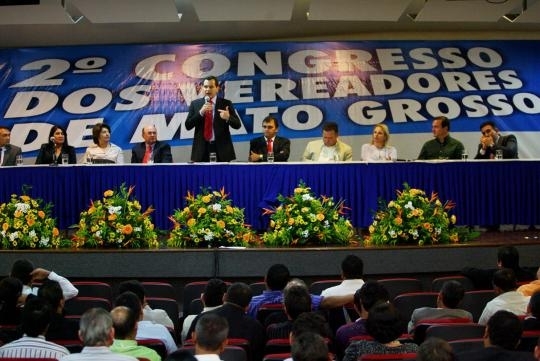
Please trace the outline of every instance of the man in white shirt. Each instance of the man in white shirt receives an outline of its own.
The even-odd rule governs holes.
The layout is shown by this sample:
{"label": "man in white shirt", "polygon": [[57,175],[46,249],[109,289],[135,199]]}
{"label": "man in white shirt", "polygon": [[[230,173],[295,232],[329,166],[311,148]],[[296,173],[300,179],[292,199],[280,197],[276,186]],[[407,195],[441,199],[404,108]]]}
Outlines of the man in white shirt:
{"label": "man in white shirt", "polygon": [[45,335],[47,329],[50,321],[51,308],[45,300],[36,297],[32,297],[26,302],[22,314],[22,325],[23,337],[0,347],[0,357],[5,358],[19,358],[23,357],[40,358],[48,358],[59,359],[70,353],[65,347],[46,340]]}
{"label": "man in white shirt", "polygon": [[227,341],[228,333],[229,329],[228,322],[225,318],[214,313],[210,312],[203,315],[199,318],[195,327],[192,337],[195,343],[195,357],[200,361],[220,361],[220,354],[224,351]]}
{"label": "man in white shirt", "polygon": [[65,301],[66,300],[76,297],[78,293],[78,291],[70,281],[64,277],[61,276],[52,271],[41,268],[35,268],[33,263],[26,259],[19,259],[14,262],[10,273],[11,277],[19,278],[23,284],[22,296],[26,296],[32,294],[37,296],[39,287],[32,287],[32,283],[38,281],[38,282],[47,279],[58,282],[62,290]]}
{"label": "man in white shirt", "polygon": [[517,285],[515,275],[512,269],[504,268],[495,272],[493,279],[493,286],[497,296],[492,300],[487,303],[479,319],[478,323],[482,325],[486,325],[490,317],[496,312],[500,310],[505,310],[513,313],[518,316],[521,316],[526,314],[530,297],[524,296],[520,293],[516,291]]}
{"label": "man in white shirt", "polygon": [[347,255],[341,264],[341,277],[343,280],[341,284],[326,289],[321,292],[321,296],[325,297],[332,296],[339,296],[354,295],[355,292],[362,287],[364,283],[363,276],[363,261],[358,256],[352,255]]}

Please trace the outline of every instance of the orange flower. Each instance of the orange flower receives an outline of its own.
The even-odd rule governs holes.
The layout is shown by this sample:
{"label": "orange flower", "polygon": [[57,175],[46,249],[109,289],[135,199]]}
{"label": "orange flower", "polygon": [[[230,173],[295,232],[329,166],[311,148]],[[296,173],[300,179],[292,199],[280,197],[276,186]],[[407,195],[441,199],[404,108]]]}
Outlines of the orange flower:
{"label": "orange flower", "polygon": [[27,222],[28,226],[33,226],[35,224],[35,220],[29,217],[27,217]]}
{"label": "orange flower", "polygon": [[24,202],[28,202],[30,201],[30,197],[26,195],[22,195],[20,196],[21,200],[23,200]]}
{"label": "orange flower", "polygon": [[57,237],[59,235],[59,231],[55,226],[52,231],[52,235],[55,237]]}
{"label": "orange flower", "polygon": [[38,216],[42,219],[46,218],[45,217],[45,213],[41,210],[39,211],[38,212]]}
{"label": "orange flower", "polygon": [[108,216],[108,220],[111,221],[113,221],[117,219],[117,215],[115,214],[111,214]]}
{"label": "orange flower", "polygon": [[131,224],[127,224],[122,227],[122,233],[126,235],[129,235],[133,232],[133,228]]}
{"label": "orange flower", "polygon": [[9,225],[6,221],[5,223],[3,223],[2,227],[3,231],[7,231],[9,229]]}
{"label": "orange flower", "polygon": [[397,225],[401,225],[403,222],[403,221],[401,217],[397,217],[394,219],[394,223]]}
{"label": "orange flower", "polygon": [[319,212],[316,216],[317,220],[319,221],[323,221],[325,218],[324,214],[320,213]]}
{"label": "orange flower", "polygon": [[20,218],[22,216],[22,212],[18,210],[14,212],[15,219],[16,218]]}
{"label": "orange flower", "polygon": [[216,223],[217,226],[222,229],[225,228],[226,225],[224,221],[222,220],[218,220]]}
{"label": "orange flower", "polygon": [[104,197],[110,197],[115,193],[111,190],[108,190],[104,192]]}

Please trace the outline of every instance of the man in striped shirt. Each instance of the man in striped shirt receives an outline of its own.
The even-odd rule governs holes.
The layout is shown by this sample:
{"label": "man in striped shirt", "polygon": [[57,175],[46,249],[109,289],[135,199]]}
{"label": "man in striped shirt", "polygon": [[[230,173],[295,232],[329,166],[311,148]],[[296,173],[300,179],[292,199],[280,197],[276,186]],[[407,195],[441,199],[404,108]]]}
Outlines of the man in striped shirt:
{"label": "man in striped shirt", "polygon": [[51,311],[48,303],[40,298],[33,297],[28,299],[23,310],[22,319],[22,325],[23,337],[0,347],[0,357],[7,358],[19,358],[23,357],[28,358],[51,358],[58,359],[70,353],[66,348],[52,342],[45,340],[45,333],[49,324]]}

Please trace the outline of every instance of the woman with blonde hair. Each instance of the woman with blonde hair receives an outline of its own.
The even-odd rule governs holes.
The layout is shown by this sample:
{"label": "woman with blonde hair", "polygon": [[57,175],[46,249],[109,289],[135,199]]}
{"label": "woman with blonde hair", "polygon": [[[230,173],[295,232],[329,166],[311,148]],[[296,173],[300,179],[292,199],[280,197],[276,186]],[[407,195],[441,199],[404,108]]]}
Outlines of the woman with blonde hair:
{"label": "woman with blonde hair", "polygon": [[395,147],[388,145],[389,135],[390,137],[388,127],[384,124],[378,124],[373,127],[372,138],[371,143],[362,145],[361,152],[361,159],[364,161],[393,161],[397,160],[397,151]]}

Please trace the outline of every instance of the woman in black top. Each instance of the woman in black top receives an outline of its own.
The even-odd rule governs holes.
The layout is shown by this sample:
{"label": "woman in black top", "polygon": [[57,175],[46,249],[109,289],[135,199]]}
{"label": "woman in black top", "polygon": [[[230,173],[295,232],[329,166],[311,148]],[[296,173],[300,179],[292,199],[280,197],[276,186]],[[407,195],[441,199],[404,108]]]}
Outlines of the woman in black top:
{"label": "woman in black top", "polygon": [[76,156],[74,147],[68,145],[67,134],[63,128],[55,124],[50,130],[48,143],[42,144],[36,160],[36,164],[62,164],[62,155],[65,154],[68,156],[68,164],[76,164]]}

